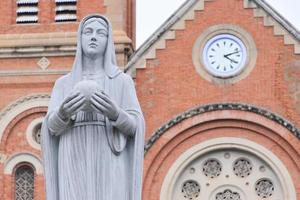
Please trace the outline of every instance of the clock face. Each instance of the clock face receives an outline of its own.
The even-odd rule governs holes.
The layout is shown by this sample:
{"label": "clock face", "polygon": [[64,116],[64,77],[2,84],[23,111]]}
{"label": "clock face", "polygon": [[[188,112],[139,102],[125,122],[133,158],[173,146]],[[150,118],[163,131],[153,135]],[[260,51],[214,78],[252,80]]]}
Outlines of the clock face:
{"label": "clock face", "polygon": [[220,34],[215,36],[207,41],[204,47],[202,57],[203,55],[203,60],[205,69],[210,73],[215,76],[224,78],[231,77],[240,73],[243,69],[245,65],[246,61],[247,54],[245,45],[243,43],[240,39],[233,35],[227,34]]}

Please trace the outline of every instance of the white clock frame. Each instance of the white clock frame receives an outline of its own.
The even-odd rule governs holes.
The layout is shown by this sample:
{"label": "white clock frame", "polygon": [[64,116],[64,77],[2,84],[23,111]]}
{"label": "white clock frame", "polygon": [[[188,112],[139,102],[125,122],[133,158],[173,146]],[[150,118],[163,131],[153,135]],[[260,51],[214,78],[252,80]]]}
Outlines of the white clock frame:
{"label": "white clock frame", "polygon": [[[198,37],[195,41],[192,51],[192,57],[194,66],[197,72],[200,76],[206,80],[215,84],[221,85],[232,84],[237,82],[243,79],[248,76],[255,66],[257,57],[257,51],[255,42],[250,33],[249,33],[244,29],[237,25],[231,24],[220,24],[209,27],[205,30],[201,31]],[[223,34],[228,34],[239,39],[244,45],[246,53],[245,61],[244,65],[241,69],[230,75],[225,75],[223,76],[215,74],[208,70],[205,66],[207,66],[203,58],[203,53],[205,46],[209,40],[217,36]]]}
{"label": "white clock frame", "polygon": [[[216,35],[209,39],[206,43],[202,52],[202,57],[204,64],[205,69],[214,76],[224,78],[226,78],[234,76],[238,74],[242,71],[245,66],[246,62],[247,54],[246,46],[244,44],[241,39],[234,35],[221,33],[221,34]],[[225,55],[216,55],[214,61],[210,60],[209,56],[211,56],[209,52],[211,49],[215,50],[215,54],[223,54],[223,52],[218,52],[218,49],[221,50],[227,50],[226,54],[232,53],[228,48],[226,49],[225,45],[222,44],[218,47],[219,46],[214,46],[215,44],[219,45],[219,41],[223,39],[226,39],[227,41],[231,41],[234,47],[238,46],[238,47],[240,51],[240,58],[238,61],[236,60],[232,60],[237,62],[236,64],[233,64],[231,58],[233,59],[233,57],[225,57],[226,53]],[[213,65],[216,63],[218,65],[217,68]],[[226,65],[228,65],[229,62],[230,67]],[[214,49],[218,48],[217,50]],[[232,67],[231,69],[229,68]]]}

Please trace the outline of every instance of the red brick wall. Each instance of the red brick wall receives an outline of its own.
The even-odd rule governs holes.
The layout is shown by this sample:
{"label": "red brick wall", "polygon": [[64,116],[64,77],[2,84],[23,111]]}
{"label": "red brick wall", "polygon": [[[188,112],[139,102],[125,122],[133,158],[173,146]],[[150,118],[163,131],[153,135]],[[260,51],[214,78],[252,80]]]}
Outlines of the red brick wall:
{"label": "red brick wall", "polygon": [[[38,157],[41,158],[41,152],[34,148],[29,145],[26,138],[26,130],[31,121],[35,119],[46,115],[47,108],[41,107],[38,108],[34,108],[26,111],[20,114],[14,119],[10,123],[4,133],[0,145],[0,152],[10,156],[20,153],[29,152]],[[5,175],[3,173],[4,166],[0,163],[0,169],[2,169],[2,173],[0,175],[0,199],[7,200],[14,199],[15,176]],[[36,200],[41,200],[45,199],[44,194],[44,183],[43,176],[35,174],[35,178],[34,179],[35,183],[34,187],[35,191],[34,195]]]}
{"label": "red brick wall", "polygon": [[286,167],[296,188],[297,196],[298,200],[300,197],[300,189],[299,174],[300,162],[299,149],[300,151],[299,139],[295,138],[291,133],[280,125],[259,115],[243,111],[217,111],[206,113],[190,118],[168,130],[152,147],[147,153],[145,157],[144,170],[143,200],[158,200],[163,182],[165,177],[173,163],[178,159],[181,154],[196,145],[211,139],[223,137],[236,137],[250,140],[266,148],[279,158]]}
{"label": "red brick wall", "polygon": [[[157,51],[157,59],[147,60],[147,69],[141,69],[137,71],[136,85],[139,98],[146,120],[146,140],[150,137],[153,132],[173,117],[189,109],[200,105],[218,102],[236,102],[247,103],[265,108],[284,117],[299,127],[300,119],[296,109],[296,104],[288,93],[288,82],[284,79],[285,71],[285,66],[300,58],[293,53],[293,45],[284,45],[282,36],[273,36],[273,27],[263,27],[263,18],[253,18],[253,9],[243,9],[242,0],[216,0],[211,2],[206,2],[204,11],[197,11],[195,20],[187,21],[185,30],[176,32],[176,40],[168,40],[166,49]],[[161,138],[147,154],[145,160],[144,199],[157,199],[163,179],[168,169],[179,155],[194,144],[212,138],[223,136],[231,136],[247,138],[267,147],[282,160],[290,172],[298,191],[298,199],[300,192],[300,182],[294,177],[299,177],[299,153],[292,149],[299,149],[299,140],[290,134],[275,135],[270,131],[258,131],[261,127],[243,122],[231,122],[238,127],[243,126],[253,126],[252,131],[246,132],[236,128],[223,134],[222,128],[200,134],[193,131],[200,127],[195,127],[182,134],[181,138],[175,137],[169,140]],[[232,23],[240,26],[251,34],[255,41],[258,52],[256,65],[252,72],[244,79],[234,84],[225,86],[212,84],[201,77],[194,68],[191,55],[194,42],[201,32],[210,26],[221,23]],[[54,24],[54,5],[51,1],[41,0],[39,10],[40,25],[15,25],[15,6],[12,1],[0,1],[0,34],[7,33],[21,34],[26,33],[76,31],[79,23],[70,23]],[[50,75],[46,76],[21,76],[0,77],[0,110],[19,98],[34,93],[50,93],[54,82],[60,75]],[[25,136],[25,131],[28,125],[32,120],[45,114],[45,109],[36,108],[21,114],[12,121],[6,130],[0,145],[0,152],[9,155],[20,152],[31,152],[35,155],[40,156],[40,152],[34,149],[27,144]],[[39,58],[25,58],[20,59],[0,59],[0,70],[37,69],[36,63]],[[78,0],[78,19],[89,13],[99,12],[105,14],[105,8],[102,1],[91,0],[88,4]],[[13,177],[0,174],[0,199],[11,200],[13,192]],[[51,69],[70,69],[73,62],[73,57],[49,57]],[[42,176],[36,176],[35,200],[44,199],[44,188]],[[130,30],[134,29],[134,16],[132,16],[133,22],[128,21],[127,27],[128,35],[134,38],[135,31],[129,34]],[[0,171],[3,171],[4,164],[0,164]],[[136,2],[133,0],[132,8],[127,8],[131,10]]]}
{"label": "red brick wall", "polygon": [[[146,69],[137,69],[136,86],[138,95],[146,121],[146,139],[150,138],[157,129],[176,116],[190,109],[204,104],[236,102],[250,104],[263,108],[280,115],[300,128],[300,116],[296,111],[297,105],[289,93],[289,81],[285,79],[286,71],[286,66],[300,60],[300,56],[295,54],[293,45],[285,45],[282,36],[274,36],[272,27],[264,27],[262,18],[253,17],[253,9],[243,9],[243,0],[215,0],[217,1],[205,2],[205,11],[196,11],[194,20],[186,21],[185,30],[176,30],[176,40],[167,40],[166,49],[156,50],[156,59],[147,59]],[[144,167],[145,171],[144,176],[143,200],[155,200],[159,199],[160,190],[164,177],[174,161],[186,150],[194,145],[211,138],[230,136],[246,138],[256,142],[271,150],[286,166],[293,179],[297,191],[298,199],[300,199],[300,182],[298,178],[300,169],[299,140],[289,132],[277,137],[273,132],[267,137],[260,133],[250,131],[246,132],[239,128],[215,129],[204,132],[198,131],[190,135],[180,134],[176,137],[165,135],[158,140],[146,155]],[[223,85],[214,84],[205,80],[196,71],[192,59],[192,51],[194,43],[200,34],[208,27],[220,24],[234,24],[241,27],[251,34],[255,42],[258,54],[256,64],[251,73],[244,79],[233,84]],[[186,132],[191,132],[201,126],[193,127]],[[226,115],[234,115],[233,111],[228,111]],[[245,123],[244,126],[251,126],[251,123]],[[218,123],[225,123],[221,119]],[[269,127],[275,127],[271,123]]]}
{"label": "red brick wall", "polygon": [[[185,30],[176,31],[176,40],[167,40],[165,49],[156,51],[157,58],[147,60],[147,65],[146,69],[137,69],[136,84],[139,99],[146,119],[147,129],[147,139],[159,127],[173,117],[189,109],[200,105],[218,102],[238,102],[247,103],[263,107],[281,115],[300,126],[300,119],[298,115],[295,111],[295,105],[288,93],[288,87],[287,83],[284,79],[284,67],[291,62],[300,59],[300,55],[295,55],[293,49],[293,45],[284,45],[282,36],[273,36],[273,27],[264,27],[262,18],[254,18],[252,9],[244,9],[242,0],[219,0],[205,3],[205,10],[195,12],[196,19],[192,21],[187,21]],[[228,85],[218,85],[210,83],[201,77],[196,71],[192,61],[192,49],[195,41],[202,31],[211,26],[223,23],[235,24],[241,27],[250,33],[255,41],[258,53],[256,65],[250,74],[244,79],[234,84]]]}
{"label": "red brick wall", "polygon": [[[16,7],[15,1],[8,0],[0,1],[0,34],[4,34],[9,33],[13,34],[30,33],[60,32],[77,32],[78,23],[71,22],[55,23],[55,1],[43,0],[39,1],[39,7],[38,5],[39,11],[39,20],[38,24],[26,25],[22,24],[16,24]],[[77,21],[79,21],[88,14],[93,13],[105,13],[105,6],[103,5],[104,1],[102,0],[89,0],[88,3],[83,0],[79,0],[77,3]]]}

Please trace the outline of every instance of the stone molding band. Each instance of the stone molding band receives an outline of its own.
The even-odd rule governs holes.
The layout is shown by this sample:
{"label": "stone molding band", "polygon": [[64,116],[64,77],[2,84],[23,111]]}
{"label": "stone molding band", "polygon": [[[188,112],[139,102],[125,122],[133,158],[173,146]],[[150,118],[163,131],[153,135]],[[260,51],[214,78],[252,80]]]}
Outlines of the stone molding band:
{"label": "stone molding band", "polygon": [[144,153],[146,154],[148,151],[161,136],[169,129],[184,120],[200,114],[201,114],[214,111],[227,110],[234,110],[250,112],[257,114],[275,122],[280,125],[287,129],[300,140],[300,131],[297,127],[287,120],[277,114],[273,113],[272,112],[262,108],[257,107],[252,105],[239,103],[217,103],[215,104],[211,104],[200,106],[196,108],[194,108],[183,113],[172,119],[155,131],[155,132],[150,138],[150,139],[145,142]]}

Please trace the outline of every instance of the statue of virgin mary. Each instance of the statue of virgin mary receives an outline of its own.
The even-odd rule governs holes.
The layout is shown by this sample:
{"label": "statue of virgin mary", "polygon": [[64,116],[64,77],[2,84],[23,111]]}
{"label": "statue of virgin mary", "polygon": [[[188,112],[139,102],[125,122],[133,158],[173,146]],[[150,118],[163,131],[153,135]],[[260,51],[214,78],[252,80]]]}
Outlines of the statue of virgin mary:
{"label": "statue of virgin mary", "polygon": [[47,114],[42,127],[42,146],[44,166],[44,172],[47,200],[141,200],[142,171],[143,167],[144,127],[144,120],[136,94],[133,80],[116,66],[116,61],[112,30],[110,23],[104,16],[95,14],[86,17],[81,21],[78,32],[77,50],[74,63],[71,72],[58,79],[55,83],[51,96]]}

